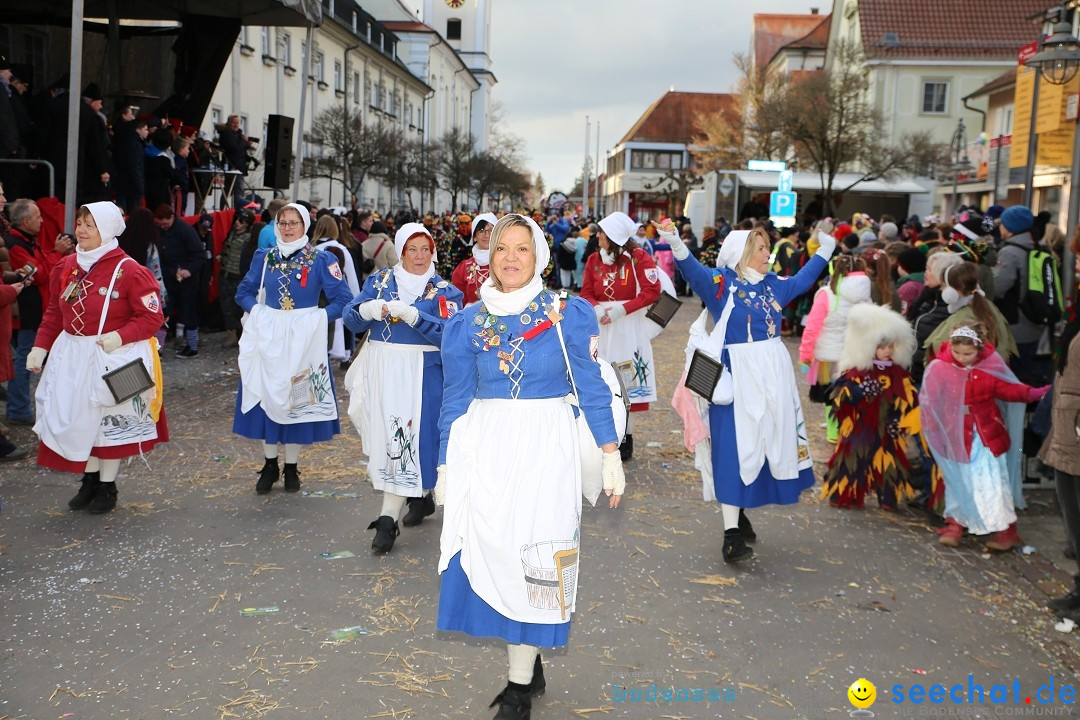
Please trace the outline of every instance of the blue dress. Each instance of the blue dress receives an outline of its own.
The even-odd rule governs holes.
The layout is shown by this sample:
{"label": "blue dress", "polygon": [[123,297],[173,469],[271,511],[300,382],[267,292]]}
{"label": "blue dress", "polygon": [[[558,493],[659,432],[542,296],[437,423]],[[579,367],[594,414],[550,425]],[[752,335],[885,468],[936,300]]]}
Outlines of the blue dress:
{"label": "blue dress", "polygon": [[[319,306],[320,294],[325,296],[329,303],[324,309],[330,323],[341,316],[342,311],[351,298],[351,294],[333,254],[320,252],[309,244],[288,258],[284,269],[276,261],[280,251],[276,248],[257,250],[247,273],[237,289],[235,301],[247,313],[258,303],[257,296],[263,276],[264,260],[267,260],[263,284],[266,306],[275,309],[301,309]],[[309,444],[328,440],[340,432],[339,419],[282,425],[268,418],[260,405],[256,405],[246,413],[241,411],[242,393],[238,392],[235,405],[233,433],[272,444],[280,443]]]}
{"label": "blue dress", "polygon": [[[809,290],[828,265],[824,257],[815,254],[794,277],[783,278],[770,271],[759,284],[751,284],[740,280],[734,270],[727,268],[708,269],[692,257],[676,261],[680,272],[697,295],[702,299],[714,321],[719,320],[730,287],[735,286],[735,300],[725,335],[725,348],[721,361],[731,368],[728,347],[736,344],[769,340],[779,337],[782,320],[782,308]],[[814,484],[813,467],[800,470],[797,479],[779,480],[774,477],[766,460],[755,480],[748,485],[744,484],[740,475],[738,446],[736,439],[734,403],[726,405],[709,404],[712,464],[715,492],[718,502],[744,508],[752,508],[770,504],[791,504],[797,502],[801,492]]]}
{"label": "blue dress", "polygon": [[[412,304],[420,313],[415,327],[392,319],[372,321],[361,318],[357,309],[362,303],[376,299],[399,300],[397,284],[392,269],[384,269],[369,276],[355,299],[347,305],[343,315],[345,326],[356,334],[370,331],[369,339],[393,344],[441,347],[445,322],[461,308],[463,297],[462,292],[436,274],[430,279],[425,290]],[[425,352],[423,365],[421,419],[418,442],[423,490],[433,489],[437,477],[438,419],[442,403],[443,387],[443,367],[441,355],[437,352]]]}
{"label": "blue dress", "polygon": [[[442,413],[440,417],[440,463],[445,463],[452,425],[468,411],[474,399],[513,400],[529,401],[564,398],[571,390],[559,337],[550,324],[548,313],[562,304],[555,293],[544,291],[519,316],[490,316],[482,300],[469,306],[446,324],[442,348],[446,379]],[[447,534],[453,534],[450,494],[444,519],[441,585],[437,625],[439,631],[457,631],[476,637],[498,637],[510,643],[552,647],[567,645],[570,621],[551,624],[519,621],[507,617],[476,594],[461,564],[461,553],[448,551]],[[584,417],[599,445],[618,441],[611,411],[611,395],[593,358],[600,333],[592,306],[580,297],[569,297],[561,310],[561,323]],[[534,434],[524,433],[484,440],[483,468],[505,467],[509,458],[533,457],[548,451],[554,429],[536,426]],[[563,500],[568,512],[580,511],[580,495]],[[489,509],[489,515],[513,512],[517,508],[504,505]],[[511,492],[499,498],[510,505],[519,497]]]}

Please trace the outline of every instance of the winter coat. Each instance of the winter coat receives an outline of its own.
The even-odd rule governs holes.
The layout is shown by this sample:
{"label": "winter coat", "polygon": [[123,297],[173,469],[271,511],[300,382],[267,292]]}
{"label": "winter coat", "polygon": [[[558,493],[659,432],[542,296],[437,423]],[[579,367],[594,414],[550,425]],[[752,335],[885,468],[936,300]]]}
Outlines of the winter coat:
{"label": "winter coat", "polygon": [[[0,284],[0,382],[10,381],[14,376],[14,372],[11,352],[12,320],[11,308],[15,306],[18,294],[13,285]],[[25,288],[22,292],[34,292],[34,288]]]}
{"label": "winter coat", "polygon": [[[970,304],[960,308],[954,313],[950,314],[935,327],[921,345],[927,350],[926,365],[934,357],[928,354],[943,343],[948,341],[953,330],[957,327],[965,325],[971,325],[979,321]],[[1011,357],[1018,355],[1017,344],[1005,319],[993,304],[989,303],[990,309],[995,318],[995,327],[998,339],[997,351],[1008,365]]]}
{"label": "winter coat", "polygon": [[806,318],[805,327],[800,346],[800,361],[807,362],[814,359],[820,362],[838,362],[841,358],[849,310],[856,304],[863,302],[871,302],[871,280],[864,272],[853,272],[840,279],[835,295],[828,285],[822,287],[815,296],[813,306]]}
{"label": "winter coat", "polygon": [[917,345],[912,364],[912,375],[917,385],[921,382],[926,363],[925,358],[927,349],[924,345],[927,339],[941,323],[949,317],[948,306],[941,297],[940,288],[932,288],[926,287],[915,302],[908,309],[907,317],[914,327]]}
{"label": "winter coat", "polygon": [[1049,435],[1039,454],[1040,459],[1052,468],[1071,475],[1080,475],[1080,438],[1077,433],[1077,427],[1080,427],[1080,335],[1076,335],[1068,345],[1068,359],[1064,372],[1058,374],[1055,381],[1051,415],[1052,421]]}
{"label": "winter coat", "polygon": [[379,233],[369,235],[362,245],[364,256],[374,261],[374,270],[389,268],[397,264],[398,258],[394,242],[388,235]]}
{"label": "winter coat", "polygon": [[1043,326],[1035,324],[1027,318],[1019,308],[1020,301],[1026,293],[1028,282],[1028,252],[1036,247],[1030,232],[1024,232],[1015,235],[1008,239],[998,252],[998,263],[993,270],[995,287],[993,297],[995,302],[1008,322],[1017,343],[1028,343],[1038,341],[1043,331]]}
{"label": "winter coat", "polygon": [[[976,430],[983,444],[996,457],[1008,451],[1011,443],[1008,429],[996,401],[1028,403],[1032,387],[1021,383],[1009,383],[979,368],[980,362],[996,349],[988,342],[982,348],[967,377],[964,392],[964,403],[967,409],[964,418],[964,437],[965,449],[970,456],[974,434]],[[936,358],[959,367],[952,354],[949,341],[938,347]]]}

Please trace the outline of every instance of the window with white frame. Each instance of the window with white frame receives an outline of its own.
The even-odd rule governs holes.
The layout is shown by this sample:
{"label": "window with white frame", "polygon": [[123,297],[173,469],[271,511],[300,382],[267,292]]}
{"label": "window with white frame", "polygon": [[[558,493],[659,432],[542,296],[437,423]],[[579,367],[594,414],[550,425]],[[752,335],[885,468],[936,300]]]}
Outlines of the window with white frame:
{"label": "window with white frame", "polygon": [[334,71],[333,82],[335,91],[343,91],[342,72],[342,65],[340,61],[336,60],[334,62]]}
{"label": "window with white frame", "polygon": [[360,92],[360,74],[357,72],[353,72],[353,97],[352,99],[354,104],[359,104]]}
{"label": "window with white frame", "polygon": [[261,28],[261,54],[268,57],[272,56],[271,40],[270,35],[270,28],[265,26]]}
{"label": "window with white frame", "polygon": [[278,46],[278,57],[286,67],[292,67],[291,46],[291,35],[287,32],[283,32],[279,38]]}
{"label": "window with white frame", "polygon": [[214,106],[211,111],[211,115],[212,123],[215,127],[221,124],[222,122],[223,109],[220,107]]}
{"label": "window with white frame", "polygon": [[249,28],[246,26],[241,26],[240,41],[241,45],[246,47],[250,47],[249,38]]}
{"label": "window with white frame", "polygon": [[314,62],[315,66],[314,75],[317,81],[321,83],[325,82],[325,58],[323,52],[316,52],[314,55]]}
{"label": "window with white frame", "polygon": [[945,80],[924,80],[923,83],[921,112],[924,114],[944,114],[947,112],[949,83]]}

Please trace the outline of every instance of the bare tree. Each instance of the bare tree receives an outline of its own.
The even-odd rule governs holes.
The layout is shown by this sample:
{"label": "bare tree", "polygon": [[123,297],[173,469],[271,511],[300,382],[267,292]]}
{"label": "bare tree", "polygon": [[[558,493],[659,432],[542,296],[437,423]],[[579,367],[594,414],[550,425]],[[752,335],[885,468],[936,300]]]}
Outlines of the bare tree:
{"label": "bare tree", "polygon": [[475,140],[469,132],[454,128],[444,135],[438,142],[434,158],[434,164],[440,187],[451,195],[453,212],[458,211],[458,200],[462,192],[467,192],[470,187],[470,162],[474,154]]}
{"label": "bare tree", "polygon": [[387,161],[394,149],[400,145],[400,132],[397,128],[376,123],[365,124],[359,114],[347,114],[343,106],[334,106],[323,111],[313,119],[310,141],[323,147],[322,156],[304,164],[303,175],[307,178],[325,178],[342,180],[355,198],[359,195],[364,181],[369,174],[380,177],[384,174]]}

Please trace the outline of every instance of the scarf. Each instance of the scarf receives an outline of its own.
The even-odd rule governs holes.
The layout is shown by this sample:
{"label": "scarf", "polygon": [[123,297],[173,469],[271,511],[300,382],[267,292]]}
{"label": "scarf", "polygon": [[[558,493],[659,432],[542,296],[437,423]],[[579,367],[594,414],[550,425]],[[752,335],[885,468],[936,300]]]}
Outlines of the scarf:
{"label": "scarf", "polygon": [[757,284],[764,280],[765,275],[751,268],[744,268],[741,273],[745,282],[752,284]]}
{"label": "scarf", "polygon": [[604,265],[614,265],[615,261],[615,256],[610,252],[606,250],[599,250],[600,259]]}
{"label": "scarf", "polygon": [[477,264],[484,267],[488,266],[490,261],[490,248],[482,250],[474,244],[472,248],[472,255]]}
{"label": "scarf", "polygon": [[90,268],[100,260],[105,255],[111,251],[119,247],[118,241],[115,237],[107,242],[103,242],[98,248],[88,251],[84,251],[76,245],[77,263],[79,268],[85,272],[89,272]]}
{"label": "scarf", "polygon": [[521,314],[529,304],[533,300],[544,290],[544,284],[540,277],[534,276],[532,280],[522,287],[509,292],[500,291],[496,289],[492,278],[487,279],[480,288],[478,293],[489,313],[499,316],[511,316]]}
{"label": "scarf", "polygon": [[276,245],[281,254],[282,259],[287,258],[299,251],[308,243],[308,239],[306,235],[294,241],[290,242],[286,242],[279,238],[277,240]]}
{"label": "scarf", "polygon": [[874,359],[873,364],[877,369],[882,370],[892,366],[893,362],[891,360],[885,361]]}
{"label": "scarf", "polygon": [[435,274],[435,267],[432,261],[424,274],[415,274],[405,269],[400,261],[392,268],[397,287],[397,293],[400,300],[411,305],[420,297],[430,280]]}

